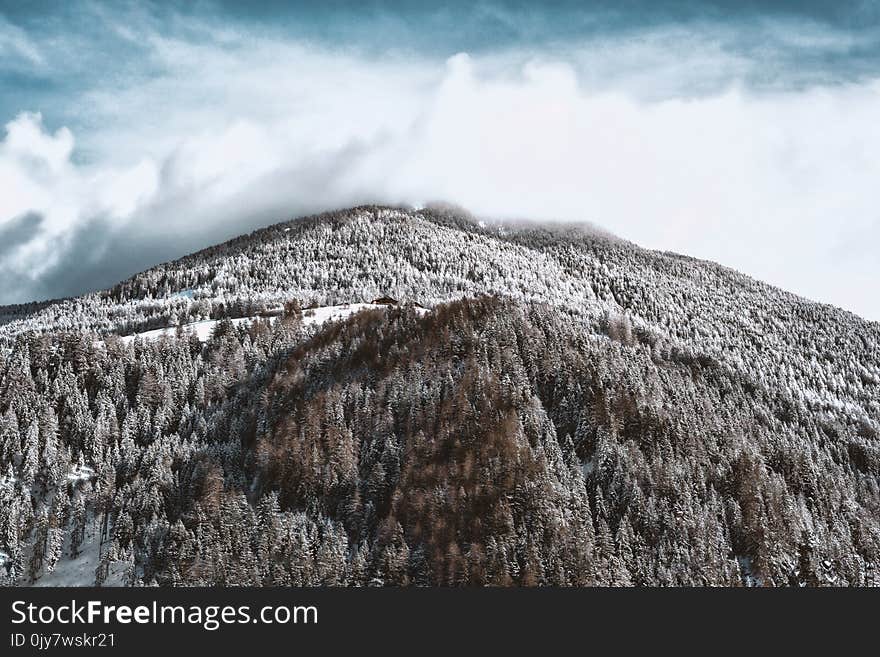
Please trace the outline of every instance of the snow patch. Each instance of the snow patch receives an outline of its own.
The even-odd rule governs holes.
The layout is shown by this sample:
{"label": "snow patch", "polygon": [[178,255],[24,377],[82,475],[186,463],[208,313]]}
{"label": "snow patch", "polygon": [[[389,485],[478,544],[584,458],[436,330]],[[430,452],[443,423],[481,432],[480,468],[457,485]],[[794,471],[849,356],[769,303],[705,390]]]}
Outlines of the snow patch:
{"label": "snow patch", "polygon": [[83,465],[75,465],[67,475],[67,480],[72,483],[93,480],[96,475],[95,471],[90,467]]}
{"label": "snow patch", "polygon": [[[389,306],[382,304],[356,303],[321,307],[303,310],[302,315],[303,326],[319,326],[329,321],[339,321],[364,310],[385,309]],[[187,324],[181,327],[185,333],[194,333],[200,342],[207,342],[213,334],[216,326],[221,320],[206,320]],[[173,337],[177,332],[177,327],[167,327],[121,337],[122,341],[127,344],[138,338],[148,341],[158,340],[164,337]],[[278,317],[258,315],[249,317],[237,318],[230,320],[234,326],[247,325],[259,320],[277,321]],[[423,308],[415,308],[419,314],[424,314],[428,310]]]}
{"label": "snow patch", "polygon": [[595,459],[591,458],[586,460],[581,463],[581,469],[583,474],[585,478],[591,474],[595,468]]}
{"label": "snow patch", "polygon": [[[182,330],[186,333],[194,333],[200,342],[206,342],[210,339],[216,326],[222,320],[204,320],[183,325]],[[138,338],[147,341],[153,341],[158,340],[164,337],[174,337],[177,332],[177,327],[168,327],[134,334],[122,337],[121,340],[127,344]],[[236,326],[243,323],[249,324],[258,319],[264,319],[260,317],[246,317],[229,320]],[[271,321],[277,318],[266,318]]]}
{"label": "snow patch", "polygon": [[[38,587],[62,587],[95,586],[96,570],[100,562],[102,547],[97,539],[97,532],[93,523],[89,523],[90,527],[87,529],[85,539],[81,545],[79,553],[76,558],[69,558],[67,548],[64,556],[56,565],[52,572],[42,574],[31,586]],[[130,566],[129,562],[117,561],[110,564],[108,575],[102,585],[106,587],[126,586],[125,575]]]}
{"label": "snow patch", "polygon": [[736,559],[740,568],[743,584],[745,587],[758,587],[763,586],[762,580],[755,574],[752,559],[745,555],[736,555]]}
{"label": "snow patch", "polygon": [[313,325],[321,325],[329,321],[340,321],[363,310],[384,309],[388,306],[380,304],[357,303],[355,304],[346,304],[342,305],[321,307],[303,310],[302,317],[303,324],[308,326]]}

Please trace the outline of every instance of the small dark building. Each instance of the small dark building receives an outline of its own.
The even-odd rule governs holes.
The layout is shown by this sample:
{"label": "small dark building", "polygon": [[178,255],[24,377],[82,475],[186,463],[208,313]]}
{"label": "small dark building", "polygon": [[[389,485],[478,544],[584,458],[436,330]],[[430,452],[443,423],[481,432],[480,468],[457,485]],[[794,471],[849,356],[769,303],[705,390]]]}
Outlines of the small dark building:
{"label": "small dark building", "polygon": [[398,305],[399,302],[395,299],[391,297],[387,296],[383,296],[378,298],[371,301],[372,304],[377,305]]}

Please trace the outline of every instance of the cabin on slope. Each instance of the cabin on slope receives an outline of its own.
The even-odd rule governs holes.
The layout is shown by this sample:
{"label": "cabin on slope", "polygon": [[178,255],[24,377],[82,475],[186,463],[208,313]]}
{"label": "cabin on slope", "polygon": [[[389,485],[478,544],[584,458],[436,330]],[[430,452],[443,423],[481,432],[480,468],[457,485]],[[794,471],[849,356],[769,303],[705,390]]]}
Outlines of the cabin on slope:
{"label": "cabin on slope", "polygon": [[[369,303],[372,305],[399,306],[405,303],[386,295],[374,299]],[[415,307],[421,309],[425,309],[425,306],[415,301],[410,301],[409,303]]]}

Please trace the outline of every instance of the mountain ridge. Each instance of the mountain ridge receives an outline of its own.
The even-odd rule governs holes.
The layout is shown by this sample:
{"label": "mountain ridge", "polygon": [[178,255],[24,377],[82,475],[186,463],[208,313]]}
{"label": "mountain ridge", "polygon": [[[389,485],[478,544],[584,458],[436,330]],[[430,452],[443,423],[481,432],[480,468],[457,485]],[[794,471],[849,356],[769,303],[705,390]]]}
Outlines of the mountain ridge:
{"label": "mountain ridge", "polygon": [[365,213],[374,213],[378,211],[402,212],[414,217],[424,218],[441,226],[449,226],[503,240],[516,242],[523,239],[539,237],[546,241],[562,238],[575,238],[601,240],[624,245],[654,256],[689,262],[737,276],[752,284],[765,287],[769,292],[790,296],[793,300],[846,313],[861,321],[871,324],[879,323],[832,304],[816,301],[753,277],[721,263],[667,250],[646,249],[590,223],[540,222],[525,220],[481,220],[459,207],[440,205],[415,209],[409,206],[376,205],[368,204],[344,209],[327,211],[278,222],[203,248],[175,259],[160,263],[133,275],[110,287],[69,297],[0,305],[0,315],[31,315],[30,308],[35,307],[37,312],[42,308],[93,296],[108,296],[119,287],[157,270],[178,264],[185,264],[201,257],[218,255],[266,236],[276,238],[287,229],[309,227],[327,221],[352,220]]}
{"label": "mountain ridge", "polygon": [[445,205],[430,205],[420,209],[404,206],[366,204],[339,210],[327,211],[278,222],[203,248],[175,259],[159,263],[134,274],[113,286],[74,296],[12,304],[0,305],[0,326],[15,318],[25,318],[45,308],[95,295],[102,296],[108,295],[121,286],[155,270],[234,250],[238,246],[266,236],[277,237],[279,233],[291,228],[319,224],[323,221],[343,218],[352,219],[359,214],[382,210],[403,212],[422,217],[443,226],[449,226],[507,241],[543,235],[550,239],[575,238],[603,240],[624,245],[658,257],[676,259],[719,270],[742,278],[775,293],[790,296],[793,300],[846,313],[861,321],[873,324],[879,324],[856,313],[832,304],[813,300],[775,285],[752,277],[724,264],[668,250],[647,249],[590,223],[542,222],[527,220],[481,219],[458,207]]}

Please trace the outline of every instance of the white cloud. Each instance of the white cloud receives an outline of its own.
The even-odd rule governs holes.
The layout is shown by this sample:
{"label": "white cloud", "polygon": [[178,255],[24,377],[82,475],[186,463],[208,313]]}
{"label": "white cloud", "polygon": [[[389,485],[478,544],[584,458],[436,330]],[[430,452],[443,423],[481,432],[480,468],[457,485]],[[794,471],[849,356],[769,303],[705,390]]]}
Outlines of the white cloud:
{"label": "white cloud", "polygon": [[6,134],[0,145],[0,186],[5,191],[0,197],[0,229],[30,212],[42,218],[30,239],[22,241],[5,254],[0,269],[35,280],[65,257],[65,240],[88,220],[98,216],[120,223],[128,219],[139,204],[154,195],[157,187],[157,174],[154,166],[145,161],[130,167],[109,168],[75,166],[70,159],[75,145],[73,136],[67,128],[60,128],[53,135],[46,131],[40,114],[23,113],[5,126]]}
{"label": "white cloud", "polygon": [[[589,52],[479,56],[460,54],[441,62],[400,56],[371,61],[345,52],[330,53],[305,45],[227,35],[198,44],[150,36],[154,62],[164,73],[137,84],[95,88],[80,100],[93,129],[75,136],[90,157],[88,165],[72,162],[73,136],[63,128],[51,134],[35,115],[23,115],[9,124],[0,152],[0,185],[15,192],[0,196],[0,225],[30,210],[47,216],[40,234],[0,266],[15,267],[34,277],[64,251],[56,246],[69,231],[96,215],[140,234],[228,234],[301,211],[370,200],[413,203],[442,198],[486,215],[595,222],[640,244],[710,258],[796,292],[880,319],[880,302],[867,286],[880,275],[880,260],[867,244],[880,243],[880,228],[874,190],[880,175],[880,82],[758,93],[735,86],[692,98],[639,93],[635,61],[660,61],[655,83],[706,71],[679,69],[657,51],[667,42],[609,43],[596,47],[593,70]],[[728,72],[742,68],[742,60],[698,41],[685,59]],[[624,64],[625,83],[617,85],[605,73],[616,52]]]}

